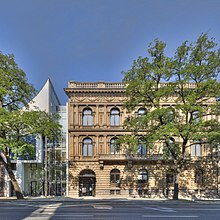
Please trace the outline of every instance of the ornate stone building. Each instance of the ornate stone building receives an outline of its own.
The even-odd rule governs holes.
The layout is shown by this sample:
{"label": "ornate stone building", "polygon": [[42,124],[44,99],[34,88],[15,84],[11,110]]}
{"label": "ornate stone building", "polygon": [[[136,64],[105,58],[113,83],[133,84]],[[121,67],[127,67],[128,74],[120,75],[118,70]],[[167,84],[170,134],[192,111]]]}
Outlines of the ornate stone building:
{"label": "ornate stone building", "polygon": [[[147,152],[146,148],[140,144],[135,155],[118,148],[114,143],[118,137],[127,133],[123,128],[123,121],[129,115],[123,107],[123,101],[126,99],[125,94],[125,85],[122,83],[106,83],[104,82],[90,83],[85,82],[81,83],[70,81],[65,91],[69,98],[68,107],[68,114],[69,150],[68,154],[69,164],[69,184],[68,189],[69,195],[74,197],[83,196],[121,196],[125,197],[132,196],[168,196],[172,194],[173,186],[173,176],[171,167],[169,161],[164,160],[162,156],[163,148],[163,143],[155,143],[155,148],[152,152]],[[181,174],[180,193],[185,196],[201,195],[212,192],[217,195],[219,185],[218,182],[218,161],[209,160],[209,153],[205,146],[198,145],[193,145],[189,150],[188,154],[192,156],[185,172]],[[140,108],[135,114],[142,114],[144,110]]]}

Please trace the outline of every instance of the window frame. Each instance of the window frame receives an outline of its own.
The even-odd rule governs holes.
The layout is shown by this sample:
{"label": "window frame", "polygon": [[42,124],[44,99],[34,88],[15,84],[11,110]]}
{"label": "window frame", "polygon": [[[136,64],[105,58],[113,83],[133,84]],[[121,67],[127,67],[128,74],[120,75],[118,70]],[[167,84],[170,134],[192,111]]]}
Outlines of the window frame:
{"label": "window frame", "polygon": [[195,178],[194,182],[197,184],[202,184],[204,180],[203,171],[201,169],[197,169],[195,172]]}
{"label": "window frame", "polygon": [[120,149],[117,149],[117,145],[115,143],[117,139],[118,138],[114,137],[110,139],[110,154],[112,155],[116,155],[120,153]]}
{"label": "window frame", "polygon": [[146,145],[145,147],[143,141],[139,140],[138,143],[137,154],[141,156],[143,156],[147,154],[147,152]]}
{"label": "window frame", "polygon": [[148,170],[143,168],[144,169],[140,169],[138,172],[138,183],[141,184],[139,183],[143,184],[146,184],[148,182],[149,178],[149,174]]}
{"label": "window frame", "polygon": [[82,126],[93,126],[93,113],[91,109],[89,108],[84,108],[82,114]]}
{"label": "window frame", "polygon": [[194,141],[194,142],[191,146],[191,156],[195,157],[198,156],[202,156],[202,146],[200,142],[198,141]]}
{"label": "window frame", "polygon": [[82,156],[89,157],[91,157],[93,154],[93,142],[91,138],[87,137],[88,138],[84,138],[82,144]]}
{"label": "window frame", "polygon": [[202,119],[200,116],[200,112],[197,110],[193,112],[192,113],[192,122],[196,124],[198,124]]}
{"label": "window frame", "polygon": [[118,169],[112,169],[110,172],[110,186],[113,187],[120,187],[120,170]]}
{"label": "window frame", "polygon": [[140,107],[137,112],[138,117],[140,117],[146,115],[147,111],[146,108],[142,107]]}
{"label": "window frame", "polygon": [[110,112],[110,126],[120,126],[120,110],[117,108],[112,108]]}

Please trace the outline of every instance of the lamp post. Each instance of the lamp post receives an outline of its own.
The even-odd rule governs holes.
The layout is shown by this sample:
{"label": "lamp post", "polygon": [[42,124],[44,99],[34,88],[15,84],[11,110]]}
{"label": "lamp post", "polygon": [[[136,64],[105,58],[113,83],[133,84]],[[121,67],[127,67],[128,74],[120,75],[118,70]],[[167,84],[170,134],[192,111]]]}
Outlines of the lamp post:
{"label": "lamp post", "polygon": [[45,191],[44,192],[45,197],[49,196],[48,195],[48,167],[49,169],[48,162],[49,162],[48,159],[48,149],[52,149],[51,148],[53,145],[54,144],[50,142],[46,136],[45,139],[45,149],[44,164],[44,180],[45,178],[44,187]]}
{"label": "lamp post", "polygon": [[48,178],[47,173],[48,167],[48,163],[47,156],[48,158],[47,151],[47,143],[48,145],[47,141],[47,137],[45,137],[45,151],[44,166],[44,176],[45,174],[44,179],[45,177],[44,185],[44,189],[45,197],[47,197],[48,187]]}
{"label": "lamp post", "polygon": [[216,154],[217,158],[217,195],[219,195],[219,149],[220,151],[219,147],[220,149],[220,144],[218,144],[217,147],[217,156]]}

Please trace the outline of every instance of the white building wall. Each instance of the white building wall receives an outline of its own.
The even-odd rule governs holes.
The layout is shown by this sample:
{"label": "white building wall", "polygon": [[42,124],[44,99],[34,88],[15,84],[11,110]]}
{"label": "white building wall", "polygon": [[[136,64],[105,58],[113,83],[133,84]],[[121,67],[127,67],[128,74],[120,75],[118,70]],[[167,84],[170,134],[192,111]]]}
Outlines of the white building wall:
{"label": "white building wall", "polygon": [[33,100],[29,103],[29,108],[32,110],[38,109],[42,111],[46,111],[47,113],[51,113],[56,112],[56,107],[59,106],[60,106],[60,102],[57,96],[51,81],[52,80],[48,79],[43,87]]}

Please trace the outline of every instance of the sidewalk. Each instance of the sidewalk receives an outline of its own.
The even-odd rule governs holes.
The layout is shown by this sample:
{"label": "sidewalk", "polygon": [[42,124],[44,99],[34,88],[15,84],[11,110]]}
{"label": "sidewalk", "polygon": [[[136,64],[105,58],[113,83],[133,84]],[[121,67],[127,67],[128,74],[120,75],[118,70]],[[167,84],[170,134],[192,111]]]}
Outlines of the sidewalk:
{"label": "sidewalk", "polygon": [[[39,197],[25,197],[24,200],[17,200],[17,198],[15,197],[0,197],[0,201],[15,201],[13,200],[22,201],[49,201],[54,202],[61,201],[59,202],[70,201],[76,201],[95,200],[112,200],[129,201],[162,201],[160,202],[167,201],[173,201],[165,198],[137,198],[127,197],[129,198],[123,197],[94,197],[90,196],[74,198],[73,197],[57,196],[50,196],[44,197],[46,196],[41,196]],[[178,200],[181,201],[183,200]],[[189,199],[188,201],[190,201]]]}
{"label": "sidewalk", "polygon": [[77,201],[96,200],[109,200],[132,201],[149,201],[175,203],[194,203],[192,202],[199,203],[210,203],[215,202],[220,203],[220,199],[204,199],[202,200],[198,199],[194,200],[188,199],[183,199],[175,200],[164,198],[137,198],[127,197],[129,198],[123,197],[91,197],[93,196],[84,197],[72,198],[74,197],[56,196],[49,196],[47,197],[43,196],[39,196],[41,197],[25,197],[24,200],[17,200],[17,198],[15,197],[0,197],[0,202],[7,201],[27,201],[46,202],[70,202]]}

